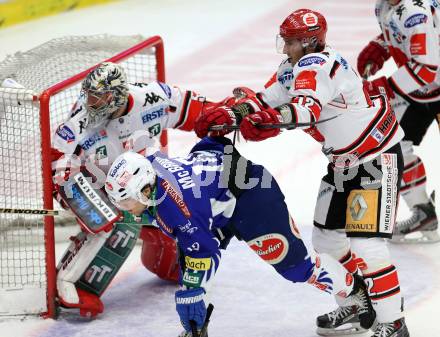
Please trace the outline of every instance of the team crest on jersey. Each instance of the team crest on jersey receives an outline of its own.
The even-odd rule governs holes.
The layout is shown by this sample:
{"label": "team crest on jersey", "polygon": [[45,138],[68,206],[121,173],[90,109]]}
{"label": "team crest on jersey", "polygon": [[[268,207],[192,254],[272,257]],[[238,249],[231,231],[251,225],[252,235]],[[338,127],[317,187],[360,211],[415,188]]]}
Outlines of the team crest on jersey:
{"label": "team crest on jersey", "polygon": [[247,242],[251,249],[255,251],[261,258],[270,264],[277,264],[281,262],[285,257],[289,249],[289,244],[287,240],[283,235],[276,233],[271,233],[259,237],[253,240]]}
{"label": "team crest on jersey", "polygon": [[322,58],[318,56],[312,56],[304,58],[303,59],[299,61],[298,65],[299,67],[303,67],[308,66],[313,64],[317,64],[321,65],[325,63],[326,62],[325,59]]}
{"label": "team crest on jersey", "polygon": [[67,126],[63,124],[61,124],[58,128],[56,132],[56,134],[66,141],[68,143],[70,143],[74,141],[75,140],[75,136],[72,130]]}
{"label": "team crest on jersey", "polygon": [[415,14],[409,17],[404,23],[404,27],[406,28],[410,28],[422,23],[426,23],[428,18],[427,15],[423,14],[419,13],[421,14]]}

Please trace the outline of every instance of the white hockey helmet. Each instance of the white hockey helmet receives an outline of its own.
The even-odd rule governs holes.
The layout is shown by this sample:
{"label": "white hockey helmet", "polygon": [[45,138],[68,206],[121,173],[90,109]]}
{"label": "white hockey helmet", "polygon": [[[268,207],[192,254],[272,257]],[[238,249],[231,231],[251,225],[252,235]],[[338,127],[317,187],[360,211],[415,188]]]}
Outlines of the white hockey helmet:
{"label": "white hockey helmet", "polygon": [[142,192],[146,186],[150,186],[153,191],[156,179],[156,174],[150,161],[143,156],[137,153],[129,151],[119,155],[113,163],[107,174],[105,185],[105,189],[110,199],[116,206],[122,210],[129,210],[127,205],[134,200],[139,202],[148,207],[154,206],[154,200],[147,198]]}
{"label": "white hockey helmet", "polygon": [[127,78],[124,70],[121,65],[110,62],[104,62],[89,73],[82,83],[82,91],[85,96],[88,115],[88,125],[95,125],[107,119],[119,108],[125,105],[128,100],[128,93]]}

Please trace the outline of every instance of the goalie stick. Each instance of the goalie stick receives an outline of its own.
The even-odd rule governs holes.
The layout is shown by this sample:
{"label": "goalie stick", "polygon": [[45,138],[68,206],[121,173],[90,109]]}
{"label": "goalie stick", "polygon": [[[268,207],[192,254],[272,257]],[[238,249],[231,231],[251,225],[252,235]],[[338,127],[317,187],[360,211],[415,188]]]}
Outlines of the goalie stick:
{"label": "goalie stick", "polygon": [[[286,129],[291,130],[300,127],[309,127],[334,119],[340,115],[337,115],[332,117],[317,121],[312,122],[300,123],[273,123],[275,124],[269,123],[257,124],[256,127],[263,129],[275,129],[277,128],[282,129]],[[230,125],[224,124],[222,125],[214,125],[209,128],[209,131],[234,130],[239,130],[241,126],[237,125]]]}
{"label": "goalie stick", "polygon": [[61,211],[45,209],[28,209],[20,208],[16,209],[12,208],[0,208],[0,213],[13,214],[20,214],[33,215],[37,215],[58,216],[68,212],[64,211]]}

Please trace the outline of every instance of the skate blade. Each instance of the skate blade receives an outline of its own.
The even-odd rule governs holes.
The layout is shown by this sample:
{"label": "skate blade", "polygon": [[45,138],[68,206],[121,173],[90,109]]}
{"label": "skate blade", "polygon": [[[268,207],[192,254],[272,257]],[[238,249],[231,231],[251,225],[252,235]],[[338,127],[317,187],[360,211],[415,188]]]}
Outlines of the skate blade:
{"label": "skate blade", "polygon": [[359,323],[347,323],[335,329],[331,329],[318,327],[316,331],[317,334],[321,336],[343,336],[348,335],[361,334],[367,332],[368,330],[361,327]]}
{"label": "skate blade", "polygon": [[435,243],[440,241],[440,237],[437,231],[419,231],[417,232],[409,233],[405,235],[393,235],[392,239],[388,240],[392,243],[399,244],[426,244]]}

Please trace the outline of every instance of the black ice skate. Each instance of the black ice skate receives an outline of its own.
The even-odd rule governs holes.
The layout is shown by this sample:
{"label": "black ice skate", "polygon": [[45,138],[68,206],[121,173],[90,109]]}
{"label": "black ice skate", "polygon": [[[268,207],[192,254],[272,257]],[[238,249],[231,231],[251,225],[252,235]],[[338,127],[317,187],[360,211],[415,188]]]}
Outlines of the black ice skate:
{"label": "black ice skate", "polygon": [[440,241],[440,237],[437,231],[438,227],[438,222],[433,202],[429,201],[428,203],[424,204],[415,205],[412,210],[413,214],[409,219],[396,223],[396,227],[391,242],[396,243],[432,243]]}
{"label": "black ice skate", "polygon": [[375,320],[376,314],[372,307],[365,285],[361,277],[356,275],[354,280],[355,284],[352,292],[347,299],[350,305],[346,306],[342,306],[331,312],[320,316],[317,319],[317,334],[324,336],[337,336],[364,333],[372,326]]}
{"label": "black ice skate", "polygon": [[400,319],[390,323],[378,323],[376,327],[375,332],[371,337],[410,337],[409,332],[405,323],[405,318]]}

